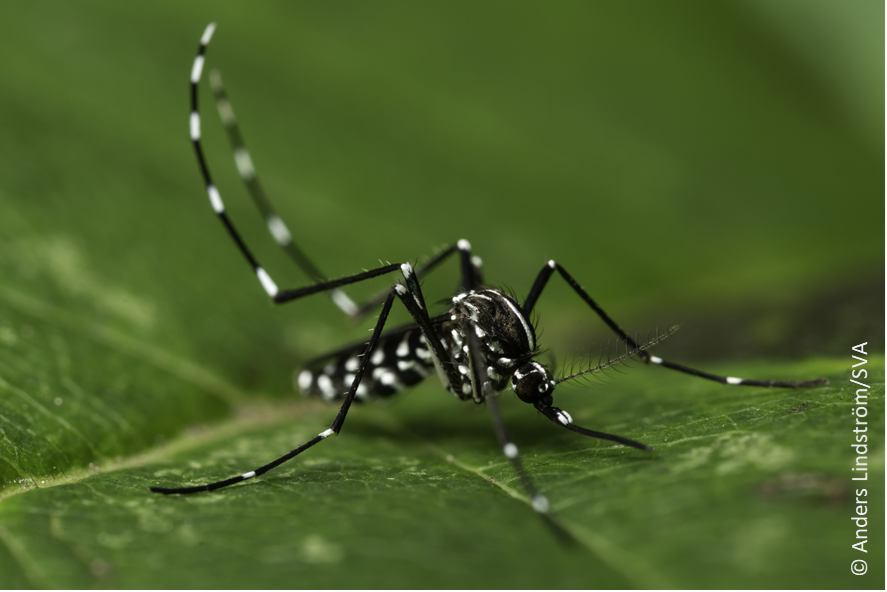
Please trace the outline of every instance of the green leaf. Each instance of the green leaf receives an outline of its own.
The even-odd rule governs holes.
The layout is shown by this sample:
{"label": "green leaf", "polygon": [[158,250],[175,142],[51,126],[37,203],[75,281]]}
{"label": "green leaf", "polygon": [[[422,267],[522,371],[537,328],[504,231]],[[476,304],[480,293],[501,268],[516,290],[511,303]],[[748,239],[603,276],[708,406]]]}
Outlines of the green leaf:
{"label": "green leaf", "polygon": [[[864,587],[883,582],[883,533],[870,529],[869,574],[852,577],[855,499],[850,347],[867,341],[870,429],[883,436],[883,3],[757,2],[592,3],[407,5],[396,2],[305,3],[243,7],[161,1],[134,5],[96,1],[17,3],[0,20],[0,115],[0,566],[1,587],[696,587]],[[328,426],[336,410],[292,395],[291,372],[307,359],[365,336],[372,318],[354,327],[321,296],[273,309],[208,207],[188,137],[186,83],[199,36],[210,19],[219,23],[206,66],[222,69],[262,181],[302,245],[332,278],[388,261],[420,260],[460,238],[470,239],[490,282],[524,296],[547,259],[556,258],[624,328],[639,335],[680,322],[683,328],[656,350],[663,356],[729,375],[771,378],[829,377],[830,386],[798,391],[731,388],[656,369],[626,368],[586,389],[559,387],[558,401],[580,424],[652,443],[652,455],[585,439],[559,429],[508,395],[502,397],[506,420],[530,473],[577,544],[565,547],[530,509],[515,475],[498,450],[485,409],[457,403],[431,381],[389,405],[354,408],[342,433],[260,479],[216,493],[184,497],[152,496],[146,487],[207,481],[239,474],[292,449]],[[206,153],[229,214],[279,285],[294,288],[306,281],[274,246],[242,190],[206,90],[201,102]],[[613,336],[557,277],[537,306],[545,361],[580,364],[613,346]],[[427,279],[423,289],[432,301],[450,295],[458,273],[451,264]],[[868,483],[883,483],[883,441],[872,439]],[[388,279],[350,289],[355,298],[383,289]],[[870,488],[869,508],[883,508],[883,488]]]}
{"label": "green leaf", "polygon": [[[565,548],[531,509],[515,475],[498,450],[485,410],[457,404],[434,388],[423,388],[391,407],[357,406],[342,433],[262,478],[221,491],[187,496],[149,495],[147,486],[199,483],[239,474],[303,443],[327,424],[335,411],[320,405],[277,406],[183,438],[146,456],[104,466],[98,474],[80,475],[5,498],[0,509],[0,536],[5,548],[0,565],[15,586],[206,587],[404,587],[431,582],[437,587],[761,587],[853,586],[848,572],[854,487],[870,484],[869,503],[882,504],[883,444],[871,456],[869,483],[851,483],[846,455],[835,455],[834,446],[848,447],[853,439],[845,362],[821,360],[794,366],[761,364],[741,369],[760,375],[808,376],[825,368],[833,385],[800,391],[731,388],[651,370],[564,394],[558,402],[569,409],[578,423],[629,435],[656,446],[651,454],[581,438],[556,428],[512,397],[503,398],[507,420],[531,475],[552,501],[554,513],[577,542]],[[868,406],[874,433],[883,433],[883,384],[872,391]],[[873,545],[869,569],[880,569]]]}

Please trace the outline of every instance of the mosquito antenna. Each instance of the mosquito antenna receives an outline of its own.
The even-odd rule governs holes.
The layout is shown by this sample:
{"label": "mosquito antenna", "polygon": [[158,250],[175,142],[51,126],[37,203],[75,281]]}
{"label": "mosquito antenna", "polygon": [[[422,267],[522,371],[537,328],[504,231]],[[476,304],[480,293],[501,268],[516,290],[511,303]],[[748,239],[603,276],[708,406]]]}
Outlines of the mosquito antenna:
{"label": "mosquito antenna", "polygon": [[585,375],[605,369],[625,360],[659,343],[671,335],[679,329],[679,325],[673,325],[665,333],[659,333],[653,338],[633,349],[594,367],[577,372],[561,378],[555,381],[555,384],[559,384],[569,380],[575,379]]}

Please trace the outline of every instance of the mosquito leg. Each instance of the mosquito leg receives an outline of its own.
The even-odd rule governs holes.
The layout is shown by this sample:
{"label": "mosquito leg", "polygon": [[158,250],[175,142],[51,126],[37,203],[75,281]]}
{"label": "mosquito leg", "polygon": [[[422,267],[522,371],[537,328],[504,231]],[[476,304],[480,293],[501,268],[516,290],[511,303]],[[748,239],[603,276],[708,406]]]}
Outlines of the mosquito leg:
{"label": "mosquito leg", "polygon": [[[260,211],[272,236],[278,244],[313,281],[322,281],[325,277],[316,266],[294,242],[291,233],[274,209],[259,182],[250,156],[245,146],[231,105],[227,98],[220,76],[215,72],[211,76],[218,109],[232,147],[238,171],[252,200]],[[192,69],[191,82],[191,110],[190,125],[191,137],[213,209],[259,278],[268,293],[273,296],[271,288],[273,284],[261,268],[228,218],[221,198],[211,179],[200,141],[200,120],[198,99],[198,87],[205,59],[205,52],[216,25],[211,23],[204,32]],[[336,305],[348,315],[356,314],[356,306],[346,294],[339,290],[331,290],[330,296]]]}
{"label": "mosquito leg", "polygon": [[[463,238],[437,255],[427,262],[415,269],[416,276],[420,278],[432,270],[439,264],[445,260],[457,250],[459,251],[462,280],[458,291],[468,291],[482,286],[482,263],[479,257],[471,255],[471,244]],[[381,292],[358,306],[357,312],[354,316],[358,318],[374,308],[385,298],[385,292]]]}
{"label": "mosquito leg", "polygon": [[529,315],[551,276],[557,271],[569,285],[610,328],[622,340],[630,347],[639,350],[638,355],[643,361],[655,364],[694,376],[726,384],[734,385],[798,388],[815,386],[828,383],[824,378],[800,381],[752,380],[735,377],[721,376],[668,361],[644,351],[623,329],[619,327],[562,266],[551,260],[543,268],[538,275],[523,306],[524,313]]}
{"label": "mosquito leg", "polygon": [[318,282],[327,278],[297,245],[293,240],[291,233],[272,205],[259,180],[251,157],[245,145],[234,111],[222,82],[221,75],[218,70],[212,70],[209,77],[217,108],[229,140],[238,172],[251,198],[263,217],[270,234],[278,244],[311,279]]}
{"label": "mosquito leg", "polygon": [[470,327],[466,330],[470,353],[469,357],[472,389],[482,393],[482,397],[490,410],[495,430],[501,449],[506,457],[511,463],[521,480],[524,489],[530,497],[533,509],[540,514],[548,514],[550,507],[549,501],[537,488],[525,470],[520,459],[517,447],[508,434],[498,403],[495,392],[493,391],[484,360],[480,352],[480,344],[477,328],[474,323],[470,323]]}
{"label": "mosquito leg", "polygon": [[476,326],[472,322],[467,332],[472,388],[480,390],[489,409],[498,441],[503,452],[520,478],[524,490],[529,497],[531,506],[540,516],[551,530],[563,544],[570,546],[577,544],[576,539],[550,511],[550,503],[546,496],[540,492],[522,464],[517,447],[508,434],[498,403],[496,395],[493,391],[480,349],[480,343]]}
{"label": "mosquito leg", "polygon": [[304,444],[273,461],[265,465],[235,477],[209,484],[189,487],[175,488],[151,487],[151,492],[166,494],[188,494],[219,489],[259,476],[290,460],[330,436],[340,432],[364,374],[372,353],[376,346],[390,311],[394,299],[395,291],[391,290],[385,302],[364,355],[356,372],[350,388],[331,427],[325,430]]}

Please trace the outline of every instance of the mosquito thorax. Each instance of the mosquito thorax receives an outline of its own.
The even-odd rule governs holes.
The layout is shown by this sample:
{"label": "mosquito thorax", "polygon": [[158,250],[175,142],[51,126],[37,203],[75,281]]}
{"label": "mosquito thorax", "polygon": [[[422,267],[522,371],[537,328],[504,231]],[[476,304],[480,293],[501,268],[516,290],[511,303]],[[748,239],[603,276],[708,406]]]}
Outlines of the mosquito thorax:
{"label": "mosquito thorax", "polygon": [[518,368],[514,373],[511,380],[511,387],[521,401],[535,405],[540,404],[544,407],[550,407],[553,401],[552,394],[556,384],[552,378],[550,371],[544,366],[534,361],[525,364]]}
{"label": "mosquito thorax", "polygon": [[480,348],[480,353],[485,363],[485,372],[493,391],[498,392],[507,387],[509,378],[517,368],[528,362],[536,352],[536,337],[532,324],[528,321],[519,304],[511,295],[492,287],[460,293],[451,299],[452,307],[449,313],[450,317],[441,327],[440,336],[463,376],[462,384],[456,389],[450,389],[461,398],[482,402],[484,397],[470,384],[469,365],[467,361],[469,331],[474,331]]}
{"label": "mosquito thorax", "polygon": [[[536,338],[534,330],[515,299],[511,295],[496,289],[488,288],[481,290],[465,292],[453,298],[454,308],[465,322],[470,320],[482,342],[491,348],[493,352],[502,356],[508,356],[521,361],[532,354],[536,347]],[[510,365],[509,360],[503,360],[503,365]]]}

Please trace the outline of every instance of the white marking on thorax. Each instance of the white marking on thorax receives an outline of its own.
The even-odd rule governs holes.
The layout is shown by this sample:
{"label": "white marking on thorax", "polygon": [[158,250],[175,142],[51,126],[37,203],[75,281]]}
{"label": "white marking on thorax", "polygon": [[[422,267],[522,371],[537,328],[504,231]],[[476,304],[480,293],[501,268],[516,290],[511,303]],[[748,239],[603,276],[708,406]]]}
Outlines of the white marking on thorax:
{"label": "white marking on thorax", "polygon": [[469,316],[472,321],[477,322],[479,315],[479,309],[471,303],[467,301],[462,304],[469,310]]}
{"label": "white marking on thorax", "polygon": [[523,314],[511,301],[504,297],[504,302],[508,305],[520,321],[526,333],[529,346],[528,349],[531,351],[535,349],[535,343],[532,331]]}
{"label": "white marking on thorax", "polygon": [[743,380],[742,378],[732,377],[726,377],[726,381],[728,384],[735,385],[741,384]]}

